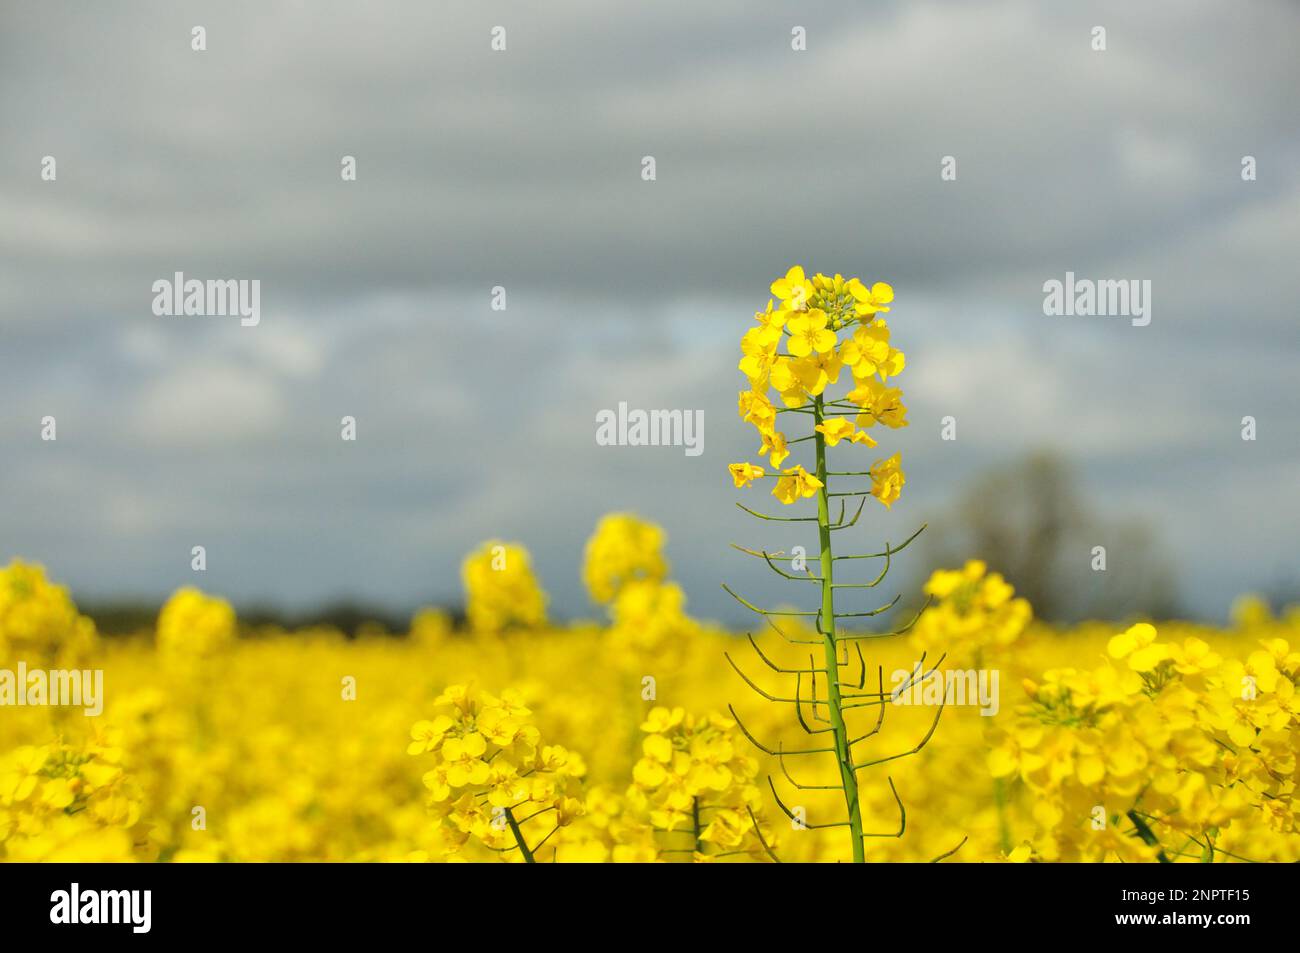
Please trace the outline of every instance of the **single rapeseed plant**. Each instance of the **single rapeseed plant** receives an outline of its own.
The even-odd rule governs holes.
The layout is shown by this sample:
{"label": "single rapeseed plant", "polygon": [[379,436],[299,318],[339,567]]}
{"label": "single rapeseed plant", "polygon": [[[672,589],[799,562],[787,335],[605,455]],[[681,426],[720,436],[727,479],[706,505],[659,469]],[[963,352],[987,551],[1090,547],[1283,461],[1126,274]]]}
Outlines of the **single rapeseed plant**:
{"label": "single rapeseed plant", "polygon": [[741,750],[735,721],[713,712],[698,716],[681,708],[654,707],[640,727],[646,735],[641,745],[642,756],[633,767],[633,782],[625,798],[634,816],[644,816],[655,833],[680,836],[676,845],[659,848],[661,856],[687,855],[698,862],[738,857],[767,860],[774,840],[772,830],[766,830],[755,812],[761,807],[761,790],[752,783],[758,769],[757,762]]}
{"label": "single rapeseed plant", "polygon": [[[509,859],[536,862],[538,851],[558,829],[567,825],[584,811],[580,779],[587,771],[581,756],[560,746],[544,744],[529,709],[515,690],[506,690],[498,698],[470,685],[451,685],[435,701],[436,711],[433,717],[411,726],[408,753],[415,756],[434,755],[434,765],[422,778],[429,792],[428,807],[446,825],[448,853],[454,855],[471,837]],[[541,837],[528,834],[530,820],[550,827]]]}
{"label": "single rapeseed plant", "polygon": [[[899,830],[883,833],[863,830],[858,775],[865,768],[918,752],[932,736],[943,708],[941,702],[928,732],[912,749],[884,757],[859,759],[854,747],[879,733],[891,694],[884,691],[882,669],[876,691],[868,690],[860,640],[883,635],[838,631],[837,620],[877,616],[893,607],[898,600],[867,612],[839,612],[835,606],[836,589],[872,589],[883,581],[893,556],[915,539],[920,529],[899,546],[871,554],[833,555],[831,534],[855,526],[869,495],[888,508],[899,498],[906,481],[898,453],[878,459],[866,470],[829,470],[827,448],[874,448],[878,442],[867,432],[879,425],[890,430],[908,426],[901,391],[890,383],[905,367],[904,354],[893,346],[886,318],[895,294],[890,285],[816,274],[810,279],[798,265],[770,285],[773,297],[741,340],[740,368],[750,386],[739,394],[739,415],[757,430],[770,469],[747,461],[729,465],[737,489],[764,478],[775,479],[772,493],[784,506],[815,498],[817,516],[779,517],[740,507],[763,521],[816,522],[820,547],[817,572],[809,568],[787,572],[773,560],[782,553],[740,548],[786,579],[810,582],[820,588],[820,607],[814,611],[762,610],[724,586],[740,603],[765,617],[814,617],[818,639],[785,638],[792,643],[821,645],[824,659],[819,666],[810,654],[808,668],[779,668],[750,640],[763,662],[778,673],[795,676],[795,694],[782,697],[763,691],[731,662],[746,683],[769,701],[793,704],[799,724],[810,736],[831,738],[797,750],[771,749],[739,725],[756,746],[779,760],[783,774],[800,790],[827,787],[797,783],[785,766],[787,756],[833,754],[838,765],[840,781],[848,816],[844,821],[808,823],[788,809],[768,779],[779,807],[793,820],[809,829],[848,827],[854,862],[865,860],[864,838],[903,835],[907,817],[891,778],[887,780],[899,808]],[[883,570],[871,582],[835,582],[836,561],[883,558]],[[845,715],[850,709],[877,708],[876,727],[851,738]],[[813,471],[800,464],[782,467],[797,443],[813,442]],[[832,478],[870,478],[870,488],[831,492]],[[801,424],[808,432],[793,438],[777,423],[783,418]],[[856,679],[850,674],[849,643],[855,648],[861,669]],[[859,497],[858,510],[847,520],[845,503]],[[825,727],[813,728],[805,717],[804,706]],[[839,517],[831,519],[832,499],[840,500]],[[914,677],[926,678],[923,655]],[[829,393],[845,377],[839,398]]]}
{"label": "single rapeseed plant", "polygon": [[535,576],[528,551],[520,545],[493,540],[486,543],[466,557],[462,564],[462,578],[466,594],[466,611],[469,623],[476,632],[497,633],[513,628],[537,629],[546,623],[546,595]]}

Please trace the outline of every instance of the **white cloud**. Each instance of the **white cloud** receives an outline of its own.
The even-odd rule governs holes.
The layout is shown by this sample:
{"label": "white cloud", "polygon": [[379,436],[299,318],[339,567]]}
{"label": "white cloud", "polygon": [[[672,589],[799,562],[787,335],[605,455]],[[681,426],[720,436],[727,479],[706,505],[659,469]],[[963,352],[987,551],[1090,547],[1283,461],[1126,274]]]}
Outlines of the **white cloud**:
{"label": "white cloud", "polygon": [[266,374],[228,364],[211,364],[196,360],[174,367],[146,386],[138,396],[131,429],[134,438],[147,443],[187,447],[221,445],[237,446],[273,435],[285,422],[285,410],[281,393]]}

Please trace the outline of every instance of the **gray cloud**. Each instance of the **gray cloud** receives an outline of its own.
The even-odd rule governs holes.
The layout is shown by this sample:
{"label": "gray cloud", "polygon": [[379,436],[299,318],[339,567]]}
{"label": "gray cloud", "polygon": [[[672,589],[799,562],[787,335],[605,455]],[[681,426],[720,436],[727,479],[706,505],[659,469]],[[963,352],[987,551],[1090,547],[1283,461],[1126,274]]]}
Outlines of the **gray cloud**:
{"label": "gray cloud", "polygon": [[[915,424],[885,445],[903,450],[911,492],[892,513],[874,512],[863,538],[904,537],[983,467],[1044,444],[1067,451],[1100,509],[1151,519],[1175,549],[1189,605],[1217,615],[1235,592],[1294,571],[1300,519],[1291,499],[1300,463],[1294,392],[1300,227],[1294,6],[1167,3],[1057,7],[993,1],[875,5],[663,4],[623,10],[602,4],[137,4],[123,12],[51,3],[0,12],[0,210],[0,431],[1,554],[41,558],[79,593],[158,595],[187,580],[189,546],[209,545],[208,587],[233,595],[301,604],[344,593],[403,603],[457,597],[459,556],[489,534],[527,542],[561,612],[587,612],[577,579],[583,541],[601,512],[632,508],[668,526],[674,563],[697,611],[737,619],[716,583],[761,584],[758,572],[724,545],[767,541],[734,503],[724,464],[754,456],[753,432],[735,418],[736,341],[772,278],[792,261],[896,284],[895,334],[911,359],[904,384]],[[1151,279],[1155,320],[1142,330],[1119,318],[1045,318],[1041,283],[1070,269],[1082,276]],[[705,410],[706,454],[594,445],[594,414],[617,403]],[[173,273],[262,279],[263,322],[152,316],[150,284]],[[41,415],[59,417],[57,445],[36,439]],[[506,24],[510,51],[492,55],[487,30]],[[337,439],[342,414],[359,418],[358,444]],[[960,440],[941,443],[937,420],[957,415]],[[488,288],[507,286],[509,311],[488,310]],[[1238,439],[1243,414],[1260,419],[1259,442]],[[808,52],[789,51],[792,24],[808,27]],[[209,51],[190,52],[189,28],[207,26]],[[358,157],[359,181],[339,181],[343,154]],[[1108,27],[1108,52],[1089,50],[1092,25]],[[942,155],[958,157],[958,181],[939,181]],[[1242,155],[1258,157],[1259,181],[1240,181]],[[45,154],[59,159],[58,183],[39,181]],[[640,157],[657,158],[658,182],[639,181]]]}

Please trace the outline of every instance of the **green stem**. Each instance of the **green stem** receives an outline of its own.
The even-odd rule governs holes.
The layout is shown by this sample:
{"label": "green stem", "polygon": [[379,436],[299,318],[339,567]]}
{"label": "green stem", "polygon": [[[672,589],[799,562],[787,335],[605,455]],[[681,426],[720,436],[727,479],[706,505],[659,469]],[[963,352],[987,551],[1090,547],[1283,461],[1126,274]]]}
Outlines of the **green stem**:
{"label": "green stem", "polygon": [[511,808],[506,808],[505,813],[506,819],[522,855],[527,863],[535,863],[536,861],[532,851],[528,848],[526,840],[517,821],[514,816]]}
{"label": "green stem", "polygon": [[702,830],[701,823],[699,797],[692,797],[692,810],[693,832],[694,849],[697,854],[703,852],[701,837]]}
{"label": "green stem", "polygon": [[1209,829],[1205,831],[1205,843],[1203,846],[1201,857],[1201,862],[1206,863],[1213,863],[1215,850],[1214,846],[1213,837],[1217,833],[1217,829]]}
{"label": "green stem", "polygon": [[[862,824],[857,782],[848,746],[848,734],[844,718],[839,683],[839,671],[835,630],[833,560],[831,544],[827,469],[824,436],[815,431],[816,476],[822,484],[817,494],[822,593],[820,628],[823,638],[827,684],[827,702],[851,831],[853,863],[863,863],[865,859]],[[823,400],[819,395],[814,402],[815,427],[823,422]]]}
{"label": "green stem", "polygon": [[[1143,818],[1134,810],[1127,811],[1127,816],[1134,825],[1141,840],[1150,846],[1161,846],[1158,838]],[[1162,863],[1171,863],[1162,849],[1157,852],[1157,860]]]}
{"label": "green stem", "polygon": [[993,783],[994,797],[997,810],[999,841],[1000,849],[1004,855],[1009,854],[1012,849],[1011,838],[1007,818],[1007,796],[1005,783],[1003,778],[994,778]]}

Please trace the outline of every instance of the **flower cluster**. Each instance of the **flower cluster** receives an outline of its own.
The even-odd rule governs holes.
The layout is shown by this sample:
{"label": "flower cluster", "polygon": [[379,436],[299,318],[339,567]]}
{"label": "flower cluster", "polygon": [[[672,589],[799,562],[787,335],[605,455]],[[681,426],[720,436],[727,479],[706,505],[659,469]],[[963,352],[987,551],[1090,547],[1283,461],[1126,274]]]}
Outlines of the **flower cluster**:
{"label": "flower cluster", "polygon": [[[742,336],[739,369],[748,379],[748,389],[739,394],[739,415],[758,430],[761,440],[759,455],[766,456],[777,482],[773,495],[786,504],[814,495],[823,483],[800,466],[782,469],[793,442],[777,424],[778,413],[808,414],[810,400],[817,406],[815,430],[831,448],[843,441],[874,447],[877,441],[866,431],[878,424],[897,429],[908,424],[900,390],[888,382],[905,368],[905,355],[892,346],[886,319],[894,294],[890,285],[880,281],[868,286],[858,279],[817,274],[808,279],[802,267],[796,265],[770,286],[774,298],[755,317],[757,324]],[[872,494],[887,507],[897,500],[905,479],[897,454],[871,466]],[[737,488],[769,475],[765,468],[749,462],[729,466]],[[838,383],[847,369],[851,384],[843,398],[833,399],[826,394],[828,386]]]}
{"label": "flower cluster", "polygon": [[557,861],[564,862],[656,863],[663,859],[654,829],[650,823],[631,809],[628,798],[620,796],[609,786],[593,785],[588,789],[584,813],[580,821],[564,829],[558,837]]}
{"label": "flower cluster", "polygon": [[639,580],[657,584],[668,575],[669,565],[663,553],[665,535],[662,528],[628,513],[611,513],[602,518],[586,545],[583,570],[583,580],[593,601],[602,605],[610,603],[627,584]]}
{"label": "flower cluster", "polygon": [[631,808],[645,816],[656,831],[666,833],[683,832],[689,835],[690,848],[683,848],[700,861],[745,853],[756,859],[766,856],[773,839],[770,831],[757,831],[755,824],[762,801],[760,790],[753,782],[758,769],[757,762],[744,751],[735,721],[714,713],[697,716],[679,707],[671,709],[662,706],[652,709],[640,729],[647,734],[641,743],[642,756],[633,767],[633,783],[626,796]]}
{"label": "flower cluster", "polygon": [[617,648],[630,650],[636,664],[651,652],[663,659],[679,650],[681,643],[697,634],[697,625],[685,612],[685,595],[680,586],[668,579],[669,564],[663,553],[666,535],[660,526],[626,513],[615,513],[602,517],[586,546],[582,577],[594,602],[606,605],[611,623],[610,640]]}
{"label": "flower cluster", "polygon": [[[0,856],[12,861],[59,860],[123,861],[133,859],[132,848],[141,831],[134,831],[141,817],[141,791],[123,770],[124,751],[113,732],[96,731],[86,742],[76,745],[60,742],[38,746],[21,746],[0,759]],[[83,854],[88,848],[93,856]]]}
{"label": "flower cluster", "polygon": [[533,571],[529,554],[521,545],[490,541],[466,557],[462,565],[462,578],[466,594],[468,619],[476,630],[496,633],[513,627],[534,628],[544,625],[546,618],[546,596]]}
{"label": "flower cluster", "polygon": [[209,659],[230,647],[236,635],[236,618],[234,610],[227,601],[207,595],[196,588],[187,586],[179,589],[169,598],[160,611],[157,627],[157,648],[164,658],[199,661]]}
{"label": "flower cluster", "polygon": [[989,573],[983,560],[969,560],[961,570],[935,570],[923,590],[935,602],[918,618],[910,640],[915,649],[936,655],[945,653],[952,664],[980,663],[989,653],[1015,644],[1032,619],[1032,608],[1026,599],[1014,597],[1014,589],[998,572]]}
{"label": "flower cluster", "polygon": [[687,614],[685,593],[679,585],[672,581],[658,582],[639,580],[623,585],[610,608],[610,640],[618,647],[630,649],[638,660],[662,652],[664,658],[670,658],[681,650],[680,642],[698,632],[699,624]]}
{"label": "flower cluster", "polygon": [[517,692],[509,689],[498,698],[469,685],[452,685],[434,700],[437,711],[432,719],[417,721],[410,729],[409,755],[434,754],[435,766],[424,774],[423,781],[429,792],[428,805],[452,834],[444,841],[444,854],[455,854],[471,836],[490,849],[510,853],[509,859],[532,860],[534,852],[552,835],[530,837],[523,827],[534,818],[547,818],[552,833],[583,813],[583,801],[579,779],[587,772],[582,757],[557,745],[544,745],[531,713]]}
{"label": "flower cluster", "polygon": [[1283,639],[1267,640],[1244,661],[1224,658],[1200,638],[1161,644],[1154,626],[1140,622],[1109,640],[1107,663],[1093,670],[1055,669],[1024,685],[1030,701],[1019,709],[1014,724],[1002,730],[987,760],[993,777],[1019,779],[1032,794],[1035,830],[1013,853],[1013,859],[1094,860],[1213,859],[1215,851],[1237,858],[1237,829],[1249,829],[1252,818],[1282,835],[1297,835],[1300,807],[1294,800],[1300,739],[1300,711],[1295,690],[1300,674],[1300,655]]}
{"label": "flower cluster", "polygon": [[34,667],[40,665],[72,665],[95,649],[97,637],[93,621],[79,614],[66,588],[49,582],[41,566],[14,560],[9,566],[0,569],[0,662],[21,659]]}

